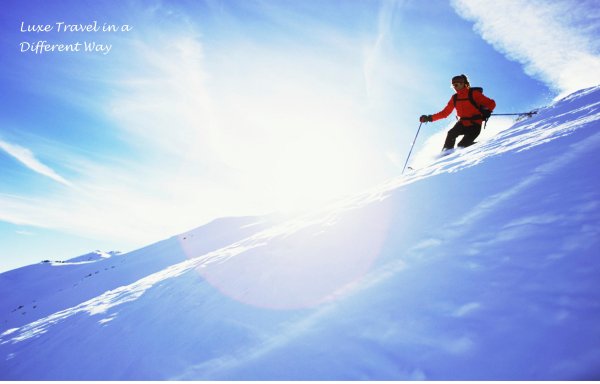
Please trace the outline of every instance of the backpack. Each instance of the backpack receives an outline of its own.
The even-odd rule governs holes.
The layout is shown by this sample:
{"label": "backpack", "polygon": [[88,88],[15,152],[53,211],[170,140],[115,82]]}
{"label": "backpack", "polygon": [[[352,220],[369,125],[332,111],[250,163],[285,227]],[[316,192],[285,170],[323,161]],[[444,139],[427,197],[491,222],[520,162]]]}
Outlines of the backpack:
{"label": "backpack", "polygon": [[[463,101],[468,100],[474,107],[482,113],[483,107],[479,105],[478,106],[473,97],[473,91],[477,91],[483,93],[483,88],[481,87],[470,87],[469,90],[468,94],[468,98],[458,99],[458,95],[456,94],[453,95],[453,99],[454,107],[456,107],[457,100],[458,101]],[[461,118],[464,120],[476,120],[481,119],[484,117],[482,115],[478,115],[468,118]]]}

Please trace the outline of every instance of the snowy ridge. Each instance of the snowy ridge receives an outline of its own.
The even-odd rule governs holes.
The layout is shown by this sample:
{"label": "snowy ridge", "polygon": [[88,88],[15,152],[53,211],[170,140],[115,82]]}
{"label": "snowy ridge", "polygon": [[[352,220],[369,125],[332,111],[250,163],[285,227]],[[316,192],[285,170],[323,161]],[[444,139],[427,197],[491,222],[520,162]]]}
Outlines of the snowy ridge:
{"label": "snowy ridge", "polygon": [[0,274],[0,379],[90,380],[237,379],[254,380],[453,379],[587,379],[600,377],[600,289],[597,277],[600,272],[600,197],[597,166],[600,146],[600,87],[579,91],[484,142],[435,161],[425,167],[310,214],[288,220],[272,218],[226,218],[134,252],[109,257],[97,252],[96,261],[87,263],[84,255],[59,268],[43,263]]}

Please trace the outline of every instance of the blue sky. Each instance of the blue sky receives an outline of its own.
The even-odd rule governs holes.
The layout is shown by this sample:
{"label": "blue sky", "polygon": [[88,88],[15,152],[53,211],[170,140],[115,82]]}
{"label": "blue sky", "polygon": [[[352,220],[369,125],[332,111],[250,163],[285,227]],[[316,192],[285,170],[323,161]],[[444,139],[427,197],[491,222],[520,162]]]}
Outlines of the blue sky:
{"label": "blue sky", "polygon": [[[0,17],[1,70],[0,137],[0,271],[47,259],[66,259],[95,249],[128,251],[195,227],[218,217],[260,214],[309,208],[346,194],[358,192],[399,174],[422,115],[440,111],[452,94],[450,77],[464,72],[498,103],[497,112],[517,112],[545,105],[555,97],[600,82],[600,7],[593,1],[283,1],[68,1],[56,2],[8,0]],[[21,52],[22,46],[33,46],[40,41],[50,44],[96,43],[111,47],[110,52]],[[128,28],[114,32],[59,32],[56,23],[87,25],[94,22]],[[447,128],[450,119],[423,127],[416,150],[430,136]],[[50,32],[21,32],[34,25],[51,25]]]}

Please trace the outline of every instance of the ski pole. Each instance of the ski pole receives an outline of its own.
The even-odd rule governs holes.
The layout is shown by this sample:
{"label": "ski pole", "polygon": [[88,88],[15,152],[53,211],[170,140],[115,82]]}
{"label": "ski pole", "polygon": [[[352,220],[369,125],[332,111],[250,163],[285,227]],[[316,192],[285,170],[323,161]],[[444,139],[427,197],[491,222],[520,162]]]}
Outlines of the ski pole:
{"label": "ski pole", "polygon": [[417,132],[413,141],[407,158],[402,171],[402,175],[404,172],[406,167],[413,149],[415,143],[421,127],[423,123],[422,121],[419,125]]}
{"label": "ski pole", "polygon": [[[534,114],[537,114],[537,111],[530,111],[532,112],[518,113],[493,113],[489,116],[526,116],[530,117]],[[483,127],[485,130],[486,125],[489,118],[487,119],[485,119]]]}
{"label": "ski pole", "polygon": [[513,116],[530,115],[537,114],[537,111],[531,111],[533,112],[517,113],[492,113],[491,116]]}

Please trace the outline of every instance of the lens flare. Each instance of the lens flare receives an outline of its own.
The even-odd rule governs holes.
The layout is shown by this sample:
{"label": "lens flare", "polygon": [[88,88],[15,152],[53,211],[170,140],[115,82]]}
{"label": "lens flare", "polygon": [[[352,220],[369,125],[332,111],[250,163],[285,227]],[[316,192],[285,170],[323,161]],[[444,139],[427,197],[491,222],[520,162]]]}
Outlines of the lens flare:
{"label": "lens flare", "polygon": [[[240,302],[259,307],[273,309],[297,309],[313,307],[338,298],[358,283],[368,271],[379,254],[387,235],[390,218],[389,207],[385,200],[369,201],[372,196],[364,196],[348,205],[339,206],[313,214],[306,215],[264,229],[265,223],[238,228],[241,232],[258,231],[253,235],[202,256],[197,271],[204,279],[224,294]],[[198,248],[191,246],[182,238],[182,245],[189,257],[198,256]]]}

